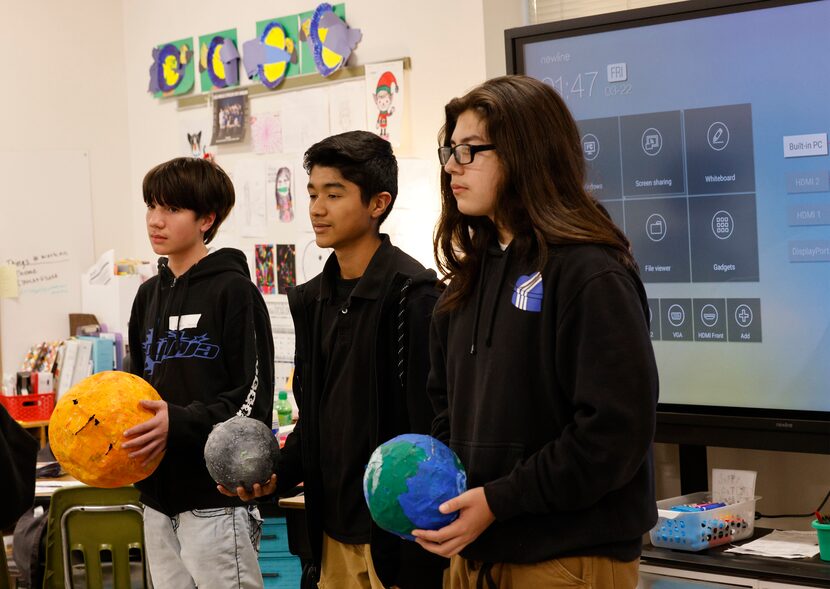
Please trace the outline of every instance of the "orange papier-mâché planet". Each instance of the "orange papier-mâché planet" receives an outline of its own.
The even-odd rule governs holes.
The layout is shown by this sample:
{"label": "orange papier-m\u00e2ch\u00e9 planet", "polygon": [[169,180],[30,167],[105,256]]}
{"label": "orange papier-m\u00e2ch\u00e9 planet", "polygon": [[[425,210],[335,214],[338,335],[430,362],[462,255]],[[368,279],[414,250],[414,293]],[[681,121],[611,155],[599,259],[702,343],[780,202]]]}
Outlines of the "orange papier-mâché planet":
{"label": "orange papier-m\u00e2ch\u00e9 planet", "polygon": [[51,416],[49,424],[49,439],[52,452],[65,471],[78,480],[94,487],[111,488],[129,485],[145,478],[153,472],[163,458],[163,453],[146,466],[142,466],[143,458],[130,458],[129,453],[135,449],[122,449],[122,443],[128,440],[122,435],[126,430],[151,418],[154,414],[138,405],[140,400],[162,400],[155,389],[143,379],[133,374],[117,371],[104,371],[85,378],[62,395]]}

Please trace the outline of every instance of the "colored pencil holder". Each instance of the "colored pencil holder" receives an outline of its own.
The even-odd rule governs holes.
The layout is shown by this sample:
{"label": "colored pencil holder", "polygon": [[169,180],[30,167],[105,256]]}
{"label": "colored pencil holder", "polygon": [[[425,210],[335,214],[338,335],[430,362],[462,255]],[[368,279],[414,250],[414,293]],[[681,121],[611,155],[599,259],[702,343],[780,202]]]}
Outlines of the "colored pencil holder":
{"label": "colored pencil holder", "polygon": [[812,525],[816,530],[817,534],[821,560],[830,561],[830,523],[819,523],[818,520],[813,520]]}

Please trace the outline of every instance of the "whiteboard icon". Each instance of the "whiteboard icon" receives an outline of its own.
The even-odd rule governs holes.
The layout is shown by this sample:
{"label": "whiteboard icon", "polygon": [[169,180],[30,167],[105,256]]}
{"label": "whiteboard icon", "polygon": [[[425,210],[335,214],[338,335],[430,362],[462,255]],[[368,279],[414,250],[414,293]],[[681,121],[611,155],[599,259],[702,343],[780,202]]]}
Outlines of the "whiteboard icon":
{"label": "whiteboard icon", "polygon": [[707,132],[707,140],[709,145],[713,150],[720,151],[724,149],[728,145],[730,137],[729,130],[726,124],[718,121],[711,124]]}

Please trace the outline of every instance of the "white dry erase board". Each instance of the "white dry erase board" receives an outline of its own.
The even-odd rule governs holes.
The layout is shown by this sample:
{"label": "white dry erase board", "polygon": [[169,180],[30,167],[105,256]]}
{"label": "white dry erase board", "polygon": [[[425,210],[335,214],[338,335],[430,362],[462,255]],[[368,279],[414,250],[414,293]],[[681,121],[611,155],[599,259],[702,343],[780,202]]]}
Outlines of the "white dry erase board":
{"label": "white dry erase board", "polygon": [[16,373],[30,346],[38,342],[63,339],[69,336],[68,314],[81,311],[80,276],[94,261],[93,235],[88,153],[80,151],[52,151],[48,152],[0,152],[0,265],[13,265],[17,272],[17,297],[0,299],[0,366],[5,373]]}

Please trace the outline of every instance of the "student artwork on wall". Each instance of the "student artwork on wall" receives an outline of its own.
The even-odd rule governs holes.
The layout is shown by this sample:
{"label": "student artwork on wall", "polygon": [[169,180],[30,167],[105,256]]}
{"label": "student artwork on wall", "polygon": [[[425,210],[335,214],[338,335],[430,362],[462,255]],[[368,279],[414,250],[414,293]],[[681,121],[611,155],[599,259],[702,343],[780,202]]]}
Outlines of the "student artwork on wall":
{"label": "student artwork on wall", "polygon": [[300,284],[306,282],[322,272],[326,261],[332,252],[329,248],[320,248],[316,243],[316,239],[314,233],[306,232],[301,232],[298,238],[298,245],[297,250],[299,258],[297,261],[297,279]]}
{"label": "student artwork on wall", "polygon": [[179,126],[179,135],[180,155],[201,158],[211,158],[207,147],[211,136],[212,124],[210,117],[206,116],[187,120],[181,120]]}
{"label": "student artwork on wall", "polygon": [[331,75],[347,62],[352,52],[362,37],[361,30],[350,28],[345,21],[345,4],[333,5],[321,2],[316,9],[299,15],[300,23],[299,40],[303,41],[301,51],[301,73],[318,73],[325,77]]}
{"label": "student artwork on wall", "polygon": [[283,144],[281,114],[278,112],[263,113],[250,117],[251,135],[251,140],[253,145],[253,149],[256,154],[266,154],[283,152]]}
{"label": "student artwork on wall", "polygon": [[298,32],[297,18],[288,17],[283,19],[274,19],[257,22],[257,37],[247,41],[243,44],[243,63],[249,79],[258,78],[263,85],[270,89],[278,87],[289,73],[293,65],[298,63],[296,43]]}
{"label": "student artwork on wall", "polygon": [[364,78],[334,85],[329,88],[329,114],[330,134],[336,134],[356,130],[366,130],[366,84]]}
{"label": "student artwork on wall", "polygon": [[255,247],[255,267],[256,283],[258,288],[262,294],[275,294],[275,288],[274,249],[272,244],[257,244]]}
{"label": "student artwork on wall", "polygon": [[311,88],[291,93],[290,98],[281,102],[281,111],[284,151],[288,153],[303,153],[312,145],[330,135],[329,120],[328,92],[326,88]]}
{"label": "student artwork on wall", "polygon": [[398,61],[365,65],[365,73],[367,100],[367,122],[368,128],[395,146],[400,145],[405,99],[405,90],[403,86],[403,60]]}
{"label": "student artwork on wall", "polygon": [[246,113],[248,109],[248,90],[238,90],[213,95],[213,119],[211,145],[240,142],[244,140],[246,124]]}
{"label": "student artwork on wall", "polygon": [[267,234],[266,185],[266,177],[265,164],[264,160],[251,158],[238,161],[233,169],[232,179],[234,187],[236,200],[234,211],[237,222],[238,233],[242,237],[261,237]]}
{"label": "student artwork on wall", "polygon": [[296,286],[295,253],[295,244],[276,244],[277,258],[277,282],[279,294],[286,294],[288,288]]}
{"label": "student artwork on wall", "polygon": [[156,46],[152,51],[153,62],[150,68],[150,80],[148,90],[156,97],[178,96],[189,92],[193,89],[195,80],[193,42],[192,38],[187,38]]}
{"label": "student artwork on wall", "polygon": [[293,173],[291,164],[287,162],[281,162],[277,167],[274,184],[274,197],[273,201],[278,215],[279,221],[285,223],[293,221],[294,217],[293,178]]}
{"label": "student artwork on wall", "polygon": [[236,44],[237,40],[236,28],[199,37],[199,60],[200,82],[201,91],[205,92],[232,87],[239,85],[239,55]]}

